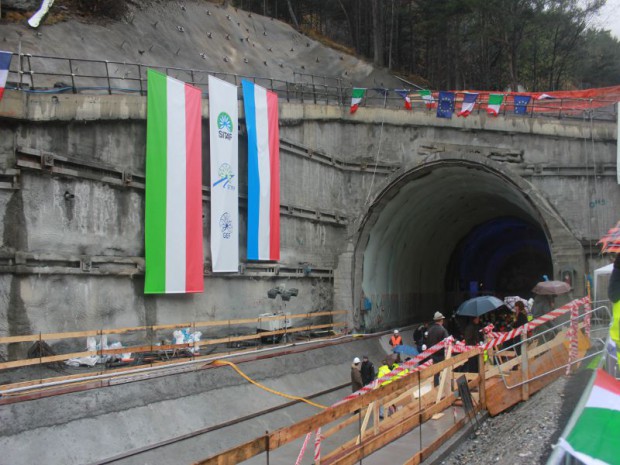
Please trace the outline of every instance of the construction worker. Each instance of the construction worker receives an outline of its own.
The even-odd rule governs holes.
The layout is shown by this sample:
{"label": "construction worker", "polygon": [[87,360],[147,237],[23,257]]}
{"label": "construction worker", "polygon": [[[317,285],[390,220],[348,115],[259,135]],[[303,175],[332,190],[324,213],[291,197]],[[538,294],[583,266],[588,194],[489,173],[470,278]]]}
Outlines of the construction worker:
{"label": "construction worker", "polygon": [[[391,370],[388,365],[386,359],[382,360],[382,363],[378,370],[377,375],[377,379],[381,379],[382,378],[390,372]],[[391,383],[391,379],[381,383],[381,386],[384,386],[390,383]]]}
{"label": "construction worker", "polygon": [[390,339],[389,343],[392,347],[396,347],[397,346],[402,345],[402,338],[399,333],[399,329],[395,329],[393,334]]}
{"label": "construction worker", "polygon": [[352,392],[356,392],[363,387],[361,371],[361,362],[359,358],[355,357],[351,366],[351,382]]}

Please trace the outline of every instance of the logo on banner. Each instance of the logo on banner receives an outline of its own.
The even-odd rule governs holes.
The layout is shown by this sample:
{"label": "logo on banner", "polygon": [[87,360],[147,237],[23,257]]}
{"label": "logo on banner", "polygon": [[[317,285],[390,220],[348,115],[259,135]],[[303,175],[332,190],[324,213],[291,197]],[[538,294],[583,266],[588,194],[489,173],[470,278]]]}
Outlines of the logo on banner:
{"label": "logo on banner", "polygon": [[230,140],[232,139],[233,125],[232,119],[230,117],[226,112],[222,112],[217,116],[218,137],[223,139]]}
{"label": "logo on banner", "polygon": [[233,229],[233,223],[230,214],[226,212],[220,216],[219,225],[224,239],[230,239]]}
{"label": "logo on banner", "polygon": [[223,189],[234,191],[236,187],[232,184],[232,180],[234,176],[232,168],[228,163],[222,163],[218,170],[218,175],[219,179],[213,184],[213,188],[214,187],[221,185]]}

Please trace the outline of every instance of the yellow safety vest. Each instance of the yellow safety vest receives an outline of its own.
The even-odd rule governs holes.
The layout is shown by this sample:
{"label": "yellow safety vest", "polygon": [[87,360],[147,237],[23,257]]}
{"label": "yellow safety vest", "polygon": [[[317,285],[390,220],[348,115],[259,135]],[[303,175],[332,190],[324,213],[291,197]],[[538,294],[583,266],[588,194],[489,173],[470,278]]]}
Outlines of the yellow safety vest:
{"label": "yellow safety vest", "polygon": [[[379,367],[377,375],[377,379],[383,378],[386,375],[391,371],[387,365],[383,365]],[[381,386],[384,386],[392,382],[392,379],[391,379],[381,383]]]}

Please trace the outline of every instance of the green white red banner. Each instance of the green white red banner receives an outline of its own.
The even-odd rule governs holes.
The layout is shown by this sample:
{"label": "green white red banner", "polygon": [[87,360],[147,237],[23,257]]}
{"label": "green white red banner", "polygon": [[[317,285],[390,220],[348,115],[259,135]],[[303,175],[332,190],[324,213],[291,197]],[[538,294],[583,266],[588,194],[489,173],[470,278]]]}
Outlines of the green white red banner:
{"label": "green white red banner", "polygon": [[620,382],[601,369],[598,369],[593,385],[582,412],[567,437],[560,439],[560,446],[583,463],[589,465],[620,464]]}
{"label": "green white red banner", "polygon": [[145,293],[183,293],[202,292],[204,288],[203,273],[202,180],[201,90],[151,69],[147,73],[147,133],[146,158],[145,231],[145,256],[146,262]]}

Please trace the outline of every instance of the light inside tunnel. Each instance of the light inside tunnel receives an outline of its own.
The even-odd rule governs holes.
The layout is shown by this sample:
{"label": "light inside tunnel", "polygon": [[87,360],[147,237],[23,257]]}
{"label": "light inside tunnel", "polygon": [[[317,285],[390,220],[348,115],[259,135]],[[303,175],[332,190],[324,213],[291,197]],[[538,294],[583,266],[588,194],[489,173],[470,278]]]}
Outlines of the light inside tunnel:
{"label": "light inside tunnel", "polygon": [[367,241],[363,250],[362,291],[367,304],[362,314],[361,326],[368,330],[405,324],[430,319],[436,310],[449,314],[456,306],[477,292],[489,293],[499,296],[526,294],[543,274],[550,274],[552,263],[546,230],[537,208],[523,191],[507,177],[484,166],[461,161],[442,162],[418,171],[413,170],[385,189],[371,209],[365,228]]}

